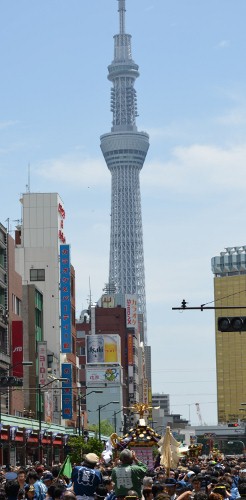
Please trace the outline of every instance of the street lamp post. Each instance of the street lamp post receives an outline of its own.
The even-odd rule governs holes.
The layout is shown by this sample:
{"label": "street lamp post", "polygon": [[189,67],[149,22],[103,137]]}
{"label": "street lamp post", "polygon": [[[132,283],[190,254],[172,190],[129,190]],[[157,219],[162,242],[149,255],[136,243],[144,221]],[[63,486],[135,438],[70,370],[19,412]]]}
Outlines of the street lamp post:
{"label": "street lamp post", "polygon": [[99,441],[101,441],[101,409],[111,404],[119,404],[119,401],[112,401],[103,405],[99,405],[98,408],[98,422],[99,424],[98,429],[99,437]]}
{"label": "street lamp post", "polygon": [[[93,393],[101,393],[104,391],[96,390],[95,391],[91,391],[87,394],[82,395],[80,394],[78,398],[79,407],[78,410],[78,420],[79,418],[78,426],[79,436],[81,436],[81,400],[86,398],[89,395]],[[83,427],[85,426],[82,426],[82,437],[83,435]]]}
{"label": "street lamp post", "polygon": [[123,410],[123,408],[120,409],[120,410],[116,412],[115,410],[113,414],[114,422],[114,428],[116,434],[117,428],[117,424],[116,415],[122,412]]}
{"label": "street lamp post", "polygon": [[67,382],[67,378],[54,378],[44,385],[38,384],[38,412],[39,432],[39,461],[41,464],[42,460],[42,441],[41,437],[42,423],[42,407],[41,409],[42,403],[42,399],[41,394],[42,389],[48,386],[53,383],[58,381],[62,381]]}

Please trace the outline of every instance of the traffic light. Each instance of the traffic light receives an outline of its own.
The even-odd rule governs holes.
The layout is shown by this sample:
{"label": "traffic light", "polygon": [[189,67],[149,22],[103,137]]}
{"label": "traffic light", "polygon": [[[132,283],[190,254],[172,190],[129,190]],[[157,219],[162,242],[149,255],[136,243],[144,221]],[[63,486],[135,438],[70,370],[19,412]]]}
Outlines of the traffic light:
{"label": "traffic light", "polygon": [[12,386],[19,387],[23,386],[23,379],[12,376],[1,376],[0,379],[0,387],[7,387]]}
{"label": "traffic light", "polygon": [[237,332],[246,331],[246,317],[242,316],[238,317],[219,317],[218,320],[218,330],[222,332]]}
{"label": "traffic light", "polygon": [[228,427],[237,427],[240,425],[237,423],[228,423]]}

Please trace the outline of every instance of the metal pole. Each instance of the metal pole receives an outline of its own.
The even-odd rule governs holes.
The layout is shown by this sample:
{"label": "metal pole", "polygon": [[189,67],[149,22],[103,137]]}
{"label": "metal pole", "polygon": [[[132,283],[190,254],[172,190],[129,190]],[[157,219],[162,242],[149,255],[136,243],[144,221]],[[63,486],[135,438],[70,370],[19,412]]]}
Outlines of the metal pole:
{"label": "metal pole", "polygon": [[3,446],[1,437],[2,427],[2,413],[1,409],[2,401],[2,391],[0,387],[0,465],[3,465],[3,452],[2,448]]}
{"label": "metal pole", "polygon": [[41,386],[39,382],[38,387],[38,412],[39,430],[39,461],[41,464],[42,460],[42,446],[41,429],[42,416],[41,407],[41,400],[42,402],[41,395]]}
{"label": "metal pole", "polygon": [[101,441],[101,405],[99,405],[98,410],[99,420],[99,424],[98,428],[99,432],[99,441]]}
{"label": "metal pole", "polygon": [[116,411],[114,411],[114,426],[115,434],[117,431],[117,424],[116,415]]}
{"label": "metal pole", "polygon": [[79,418],[78,426],[79,436],[81,436],[81,395],[79,395],[78,400],[79,405],[78,412],[78,420]]}
{"label": "metal pole", "polygon": [[84,440],[84,412],[82,412],[82,436]]}

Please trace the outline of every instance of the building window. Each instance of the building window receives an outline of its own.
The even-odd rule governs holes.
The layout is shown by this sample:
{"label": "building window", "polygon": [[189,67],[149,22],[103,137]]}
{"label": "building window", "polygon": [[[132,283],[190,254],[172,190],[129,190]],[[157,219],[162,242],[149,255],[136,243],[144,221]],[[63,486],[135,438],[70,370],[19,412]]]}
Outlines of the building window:
{"label": "building window", "polygon": [[30,269],[30,281],[45,281],[45,269]]}
{"label": "building window", "polygon": [[13,294],[12,295],[12,309],[13,313],[20,316],[21,314],[21,303],[20,299]]}
{"label": "building window", "polygon": [[85,347],[83,346],[79,346],[78,349],[78,355],[83,356],[85,356]]}

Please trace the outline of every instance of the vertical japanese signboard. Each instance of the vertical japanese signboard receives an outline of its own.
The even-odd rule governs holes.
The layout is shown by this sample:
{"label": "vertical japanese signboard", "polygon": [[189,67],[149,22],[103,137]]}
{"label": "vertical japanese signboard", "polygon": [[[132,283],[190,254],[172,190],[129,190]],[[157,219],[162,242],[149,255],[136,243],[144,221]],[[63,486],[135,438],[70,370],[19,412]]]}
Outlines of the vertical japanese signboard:
{"label": "vertical japanese signboard", "polygon": [[143,381],[143,402],[144,404],[148,404],[148,379],[144,378]]}
{"label": "vertical japanese signboard", "polygon": [[46,384],[47,382],[47,342],[45,341],[39,341],[37,350],[38,352],[38,383],[42,386]]}
{"label": "vertical japanese signboard", "polygon": [[125,295],[126,313],[126,327],[129,328],[133,328],[138,329],[138,315],[137,300],[137,296],[135,295],[131,295],[127,294]]}
{"label": "vertical japanese signboard", "polygon": [[127,338],[128,348],[128,365],[132,365],[134,364],[133,357],[133,335],[129,334]]}
{"label": "vertical japanese signboard", "polygon": [[62,371],[62,378],[66,378],[67,380],[62,382],[62,418],[65,419],[72,419],[73,414],[72,407],[72,365],[69,363],[64,363],[61,365]]}
{"label": "vertical japanese signboard", "polygon": [[69,245],[60,245],[60,298],[61,320],[61,353],[72,353],[72,342],[71,319],[71,287],[70,254],[70,249]]}

